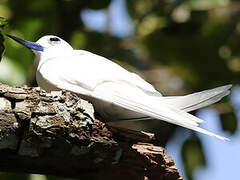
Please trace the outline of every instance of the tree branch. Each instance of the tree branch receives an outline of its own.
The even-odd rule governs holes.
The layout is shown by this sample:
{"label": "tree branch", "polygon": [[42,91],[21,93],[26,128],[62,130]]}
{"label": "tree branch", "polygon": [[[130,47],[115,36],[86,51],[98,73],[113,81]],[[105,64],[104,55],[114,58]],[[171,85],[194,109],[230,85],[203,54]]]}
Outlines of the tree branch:
{"label": "tree branch", "polygon": [[99,120],[95,120],[93,115],[94,111],[92,105],[69,92],[63,91],[48,93],[38,88],[20,87],[11,87],[6,85],[0,84],[0,169],[1,171],[49,174],[60,176],[87,179],[162,179],[170,179],[174,180],[178,179],[182,179],[174,165],[173,159],[165,154],[164,148],[155,146],[149,143],[154,139],[153,134],[137,132],[125,129],[108,127]]}

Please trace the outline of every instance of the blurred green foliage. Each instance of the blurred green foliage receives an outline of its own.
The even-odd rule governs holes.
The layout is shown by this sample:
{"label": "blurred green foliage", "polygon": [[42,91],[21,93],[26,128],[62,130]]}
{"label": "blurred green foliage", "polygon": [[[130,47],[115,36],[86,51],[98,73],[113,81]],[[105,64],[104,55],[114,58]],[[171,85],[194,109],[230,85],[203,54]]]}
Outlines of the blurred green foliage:
{"label": "blurred green foliage", "polygon": [[186,174],[189,180],[191,180],[193,179],[193,175],[195,168],[199,167],[197,166],[202,166],[206,165],[205,156],[204,158],[201,142],[199,138],[197,136],[193,135],[191,137],[184,142],[181,152],[185,169],[186,169]]}
{"label": "blurred green foliage", "polygon": [[4,53],[5,48],[3,42],[4,44],[4,38],[0,30],[0,61],[1,61],[3,53]]}
{"label": "blurred green foliage", "polygon": [[8,25],[8,23],[7,19],[3,18],[5,17],[0,17],[0,28],[2,29]]}
{"label": "blurred green foliage", "polygon": [[232,112],[228,112],[230,113],[225,113],[221,115],[221,121],[222,129],[227,131],[232,134],[234,134],[235,133],[237,129],[237,125],[238,123],[234,113]]}
{"label": "blurred green foliage", "polygon": [[4,52],[5,48],[4,43],[4,38],[2,34],[2,29],[3,31],[4,27],[6,27],[8,23],[6,19],[2,17],[0,17],[0,61],[1,63],[2,56]]}
{"label": "blurred green foliage", "polygon": [[29,174],[25,174],[23,173],[19,174],[13,173],[0,173],[0,179],[3,180],[13,180],[17,179],[26,180],[31,180],[29,178]]}
{"label": "blurred green foliage", "polygon": [[[30,41],[35,41],[45,34],[56,34],[72,44],[74,48],[78,48],[87,50],[109,58],[129,67],[134,71],[147,70],[154,68],[164,67],[171,76],[180,78],[184,85],[179,87],[177,86],[173,88],[176,95],[185,92],[191,92],[210,88],[231,83],[240,83],[240,2],[236,0],[173,0],[169,1],[155,0],[146,1],[142,0],[127,0],[126,2],[129,15],[135,27],[135,32],[133,36],[128,38],[121,38],[111,35],[108,30],[102,33],[86,28],[83,21],[80,17],[80,13],[87,8],[98,10],[104,8],[107,14],[111,0],[81,0],[7,0],[2,0],[0,3],[0,14],[4,19],[0,18],[0,29],[4,27],[8,33]],[[23,80],[16,81],[20,84],[25,82],[29,85],[36,85],[34,74],[33,57],[32,53],[20,45],[6,38],[6,50],[4,63],[10,63],[12,69],[19,79],[21,76]],[[195,168],[199,165],[205,165],[203,149],[201,142],[197,137],[187,139],[182,148],[182,154],[187,176],[191,179]],[[222,125],[222,129],[234,133],[237,129],[237,121],[234,113],[231,110],[220,112]],[[155,125],[154,127],[160,127],[159,132],[168,132],[158,136],[163,144],[167,142],[175,130],[174,128],[167,128]],[[165,85],[171,81],[165,73],[159,77],[155,75],[146,80],[154,83],[165,79]],[[0,34],[0,55],[4,50],[2,34]],[[10,84],[17,84],[11,79],[4,79],[0,78],[2,82]],[[5,27],[5,18],[9,20],[9,26]],[[231,106],[225,101],[223,106],[227,107]],[[15,179],[12,175],[9,179]],[[160,87],[161,91],[166,91]]]}

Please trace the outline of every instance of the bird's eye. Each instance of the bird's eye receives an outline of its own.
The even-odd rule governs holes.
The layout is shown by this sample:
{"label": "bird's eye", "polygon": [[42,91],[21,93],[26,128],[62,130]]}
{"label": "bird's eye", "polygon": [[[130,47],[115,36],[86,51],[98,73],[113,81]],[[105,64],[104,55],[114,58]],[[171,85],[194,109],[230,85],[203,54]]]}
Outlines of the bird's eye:
{"label": "bird's eye", "polygon": [[49,41],[54,42],[60,42],[60,39],[56,37],[53,37],[49,39],[51,40]]}

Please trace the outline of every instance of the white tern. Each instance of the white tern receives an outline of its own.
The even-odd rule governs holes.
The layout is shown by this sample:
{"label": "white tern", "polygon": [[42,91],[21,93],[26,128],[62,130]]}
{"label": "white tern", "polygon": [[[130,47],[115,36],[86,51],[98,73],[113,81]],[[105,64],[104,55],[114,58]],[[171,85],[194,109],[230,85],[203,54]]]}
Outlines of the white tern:
{"label": "white tern", "polygon": [[11,38],[32,50],[36,57],[37,68],[36,75],[36,79],[39,86],[46,91],[53,91],[61,89],[67,90],[76,93],[81,97],[91,102],[96,110],[106,121],[146,119],[151,119],[162,120],[174,124],[224,140],[228,140],[228,138],[222,137],[199,127],[199,123],[203,122],[203,120],[188,113],[189,112],[207,106],[216,102],[231,92],[229,90],[232,85],[228,85],[183,96],[171,96],[163,97],[161,93],[157,91],[154,87],[139,76],[126,70],[119,65],[101,56],[82,50],[75,50],[65,41],[57,36],[49,35],[42,37],[36,42],[26,41],[16,37],[8,35]]}

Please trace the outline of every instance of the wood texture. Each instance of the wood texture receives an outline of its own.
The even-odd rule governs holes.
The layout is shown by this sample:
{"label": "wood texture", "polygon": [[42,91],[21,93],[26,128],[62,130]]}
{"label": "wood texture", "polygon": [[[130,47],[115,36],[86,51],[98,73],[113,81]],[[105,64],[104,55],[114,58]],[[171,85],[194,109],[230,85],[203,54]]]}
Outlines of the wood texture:
{"label": "wood texture", "polygon": [[175,166],[172,158],[165,154],[164,148],[155,146],[151,143],[154,138],[154,134],[133,131],[119,128],[109,127],[100,121],[94,118],[94,110],[91,104],[81,99],[77,96],[69,92],[63,91],[48,93],[38,88],[20,87],[11,87],[0,83],[0,171],[37,173],[82,179],[132,179],[141,180],[154,179],[163,180],[167,179],[174,180],[184,179],[178,172]]}

